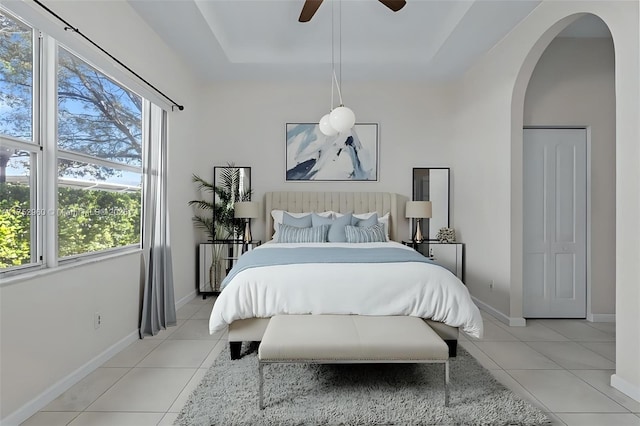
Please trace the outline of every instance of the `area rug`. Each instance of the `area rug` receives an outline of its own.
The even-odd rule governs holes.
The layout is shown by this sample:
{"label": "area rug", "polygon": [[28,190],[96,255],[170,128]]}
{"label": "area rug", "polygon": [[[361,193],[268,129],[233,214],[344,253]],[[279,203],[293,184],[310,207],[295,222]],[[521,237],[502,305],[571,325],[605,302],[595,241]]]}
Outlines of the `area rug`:
{"label": "area rug", "polygon": [[459,346],[458,356],[450,362],[450,407],[444,407],[444,368],[439,364],[359,364],[329,365],[273,364],[264,366],[264,410],[258,409],[258,386],[257,355],[254,347],[246,345],[241,359],[231,362],[227,348],[223,351],[185,404],[174,424],[182,426],[235,425],[507,425],[549,425],[549,420],[544,413],[503,386],[467,352]]}

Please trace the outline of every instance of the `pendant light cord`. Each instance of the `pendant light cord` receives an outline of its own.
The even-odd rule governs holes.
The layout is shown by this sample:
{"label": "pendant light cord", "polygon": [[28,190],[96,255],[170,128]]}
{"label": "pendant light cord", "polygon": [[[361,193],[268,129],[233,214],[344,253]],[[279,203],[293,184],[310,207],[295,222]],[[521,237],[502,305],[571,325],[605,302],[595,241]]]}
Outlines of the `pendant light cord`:
{"label": "pendant light cord", "polygon": [[331,94],[331,102],[330,111],[333,110],[334,104],[334,83],[337,90],[340,103],[340,106],[343,106],[343,102],[341,93],[342,71],[342,53],[341,32],[342,24],[341,26],[342,17],[341,19],[342,13],[341,0],[339,2],[339,14],[338,16],[339,20],[338,24],[339,52],[339,72],[340,78],[338,79],[335,69],[335,29],[334,25],[335,19],[335,4],[333,0],[332,3],[331,35],[332,47],[331,51],[332,57],[332,71]]}
{"label": "pendant light cord", "polygon": [[335,32],[334,27],[334,14],[335,16],[334,7],[334,3],[332,0],[331,31],[331,59],[332,65],[331,88],[331,102],[329,111],[331,112],[334,107],[334,89],[335,67],[335,50],[334,46],[335,46],[334,36]]}
{"label": "pendant light cord", "polygon": [[337,84],[340,100],[340,104],[343,105],[341,93],[342,75],[342,0],[339,0],[339,23],[338,21],[339,29],[338,27],[339,35],[339,83]]}

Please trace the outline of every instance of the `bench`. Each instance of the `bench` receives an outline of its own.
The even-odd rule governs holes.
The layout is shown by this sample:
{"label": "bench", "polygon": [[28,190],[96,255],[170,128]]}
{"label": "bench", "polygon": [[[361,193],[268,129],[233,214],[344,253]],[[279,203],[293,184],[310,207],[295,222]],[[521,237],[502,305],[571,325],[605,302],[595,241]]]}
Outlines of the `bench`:
{"label": "bench", "polygon": [[259,408],[263,410],[263,391],[264,385],[263,368],[265,364],[278,363],[337,364],[344,363],[443,363],[444,369],[445,407],[449,405],[449,349],[446,343],[420,318],[404,316],[315,315],[314,315],[279,315],[271,318],[258,349],[259,399]]}

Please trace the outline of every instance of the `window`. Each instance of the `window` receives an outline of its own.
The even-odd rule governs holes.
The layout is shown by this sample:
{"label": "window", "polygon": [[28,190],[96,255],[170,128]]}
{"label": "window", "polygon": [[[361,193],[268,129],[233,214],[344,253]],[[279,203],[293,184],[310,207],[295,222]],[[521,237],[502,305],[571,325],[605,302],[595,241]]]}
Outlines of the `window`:
{"label": "window", "polygon": [[[57,45],[55,56],[42,46],[56,42],[0,8],[0,274],[38,265],[56,266],[58,260],[108,250],[140,245],[143,144],[143,98],[119,84],[67,49]],[[57,92],[40,90],[40,82],[56,87]],[[47,75],[47,70],[56,69],[56,75]],[[56,135],[56,140],[47,140],[47,135]],[[51,243],[57,239],[57,251]]]}
{"label": "window", "polygon": [[142,98],[119,85],[65,49],[59,47],[57,74],[58,119],[57,123],[58,173],[58,248],[60,257],[64,257],[139,243],[140,239],[140,226],[142,167]]}
{"label": "window", "polygon": [[33,122],[34,100],[34,31],[25,24],[0,10],[0,242],[0,269],[20,267],[38,263],[40,259],[36,232],[42,219],[37,216],[36,188],[40,151],[39,141],[34,140]]}

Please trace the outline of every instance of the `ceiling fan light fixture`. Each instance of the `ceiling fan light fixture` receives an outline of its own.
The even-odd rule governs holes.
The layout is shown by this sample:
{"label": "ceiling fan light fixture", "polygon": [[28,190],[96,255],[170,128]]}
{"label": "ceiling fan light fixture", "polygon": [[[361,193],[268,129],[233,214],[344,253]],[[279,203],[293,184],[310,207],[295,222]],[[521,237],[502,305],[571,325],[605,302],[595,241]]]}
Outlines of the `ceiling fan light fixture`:
{"label": "ceiling fan light fixture", "polygon": [[337,134],[338,130],[333,127],[330,123],[330,114],[326,114],[320,119],[319,124],[319,128],[321,132],[322,133],[327,136],[333,136]]}
{"label": "ceiling fan light fixture", "polygon": [[349,108],[342,105],[334,109],[329,115],[329,123],[332,128],[341,133],[349,131],[354,125],[356,120],[354,112]]}

